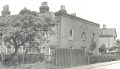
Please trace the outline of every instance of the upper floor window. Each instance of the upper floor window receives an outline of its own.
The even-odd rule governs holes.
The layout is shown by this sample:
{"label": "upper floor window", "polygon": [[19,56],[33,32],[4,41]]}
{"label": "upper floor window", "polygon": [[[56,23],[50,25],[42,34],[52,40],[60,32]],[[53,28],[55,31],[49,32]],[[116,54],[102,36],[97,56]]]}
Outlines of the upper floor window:
{"label": "upper floor window", "polygon": [[72,45],[71,47],[70,45],[70,49],[73,49]]}
{"label": "upper floor window", "polygon": [[116,37],[114,35],[114,41],[116,41]]}
{"label": "upper floor window", "polygon": [[86,38],[86,33],[84,31],[81,36],[82,40],[84,41]]}
{"label": "upper floor window", "polygon": [[70,36],[70,40],[74,39],[73,38],[73,31],[74,30],[70,29],[69,36]]}
{"label": "upper floor window", "polygon": [[93,32],[93,41],[95,41],[95,34]]}

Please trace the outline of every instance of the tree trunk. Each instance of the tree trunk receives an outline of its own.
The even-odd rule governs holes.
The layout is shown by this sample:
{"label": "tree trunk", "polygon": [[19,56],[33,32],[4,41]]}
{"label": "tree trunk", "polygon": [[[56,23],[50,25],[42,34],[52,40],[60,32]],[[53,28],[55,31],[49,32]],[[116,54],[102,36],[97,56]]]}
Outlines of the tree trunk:
{"label": "tree trunk", "polygon": [[13,54],[11,54],[11,57],[13,57],[17,54],[18,50],[18,47],[16,45],[15,50]]}

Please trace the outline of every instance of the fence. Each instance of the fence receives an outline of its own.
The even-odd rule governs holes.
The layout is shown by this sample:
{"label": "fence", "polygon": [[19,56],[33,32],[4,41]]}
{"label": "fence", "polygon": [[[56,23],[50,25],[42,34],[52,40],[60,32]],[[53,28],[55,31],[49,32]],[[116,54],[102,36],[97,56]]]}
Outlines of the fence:
{"label": "fence", "polygon": [[85,51],[80,49],[65,49],[60,48],[56,49],[56,65],[59,67],[65,67],[66,68],[78,66],[85,65],[85,59],[86,61],[85,56]]}
{"label": "fence", "polygon": [[[23,64],[34,63],[39,61],[43,61],[44,59],[44,54],[17,54],[12,60],[12,64],[10,65],[13,65],[17,63],[18,64]],[[1,53],[0,57],[0,61],[3,61],[5,59],[11,55],[4,55],[6,54],[2,55]],[[5,65],[7,65],[6,62]],[[9,63],[8,62],[8,64],[9,64]]]}

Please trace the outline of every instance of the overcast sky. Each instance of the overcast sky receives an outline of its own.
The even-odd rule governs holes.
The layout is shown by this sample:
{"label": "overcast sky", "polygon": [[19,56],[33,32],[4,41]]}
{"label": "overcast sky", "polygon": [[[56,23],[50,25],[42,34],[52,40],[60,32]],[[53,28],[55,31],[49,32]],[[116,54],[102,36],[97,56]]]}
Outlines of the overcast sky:
{"label": "overcast sky", "polygon": [[[116,28],[117,33],[118,37],[116,38],[120,39],[120,30],[119,32],[120,26],[120,0],[0,0],[0,11],[2,11],[4,5],[9,5],[10,11],[11,11],[11,15],[16,14],[18,14],[20,10],[24,8],[25,7],[31,10],[39,12],[39,7],[41,4],[41,2],[46,1],[48,2],[48,6],[50,7],[50,11],[53,11],[54,12],[59,10],[61,5],[65,5],[65,7],[68,13],[76,13],[77,16],[88,20],[96,23],[100,24],[101,29],[103,26],[103,24],[106,24],[106,27],[109,28]],[[1,16],[1,12],[0,14]]]}

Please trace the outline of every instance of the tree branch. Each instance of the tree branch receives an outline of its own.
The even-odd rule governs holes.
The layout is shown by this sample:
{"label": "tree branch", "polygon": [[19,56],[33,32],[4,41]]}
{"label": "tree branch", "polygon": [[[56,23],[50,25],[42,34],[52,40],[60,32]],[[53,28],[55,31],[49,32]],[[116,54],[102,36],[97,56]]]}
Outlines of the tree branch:
{"label": "tree branch", "polygon": [[12,37],[14,44],[14,46],[17,46],[17,44],[16,40],[17,36],[14,37],[13,35]]}

